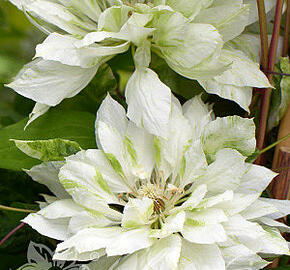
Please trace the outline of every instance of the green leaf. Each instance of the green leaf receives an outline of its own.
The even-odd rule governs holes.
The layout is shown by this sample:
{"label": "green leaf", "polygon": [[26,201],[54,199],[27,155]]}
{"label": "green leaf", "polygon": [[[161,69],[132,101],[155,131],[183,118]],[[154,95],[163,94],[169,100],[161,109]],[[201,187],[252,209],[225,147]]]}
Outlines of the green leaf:
{"label": "green leaf", "polygon": [[77,142],[82,149],[96,148],[94,132],[95,115],[85,112],[52,110],[36,120],[24,131],[24,127],[27,121],[27,118],[13,125],[3,128],[0,132],[0,168],[10,169],[14,170],[29,169],[40,162],[27,156],[19,150],[11,140],[11,139],[22,140],[44,140],[58,138]]}
{"label": "green leaf", "polygon": [[42,161],[55,161],[64,160],[65,157],[72,155],[80,151],[81,149],[78,143],[72,141],[56,138],[58,139],[42,140],[29,141],[19,140],[13,140],[17,148],[27,155],[33,158],[38,159]]}
{"label": "green leaf", "polygon": [[[279,76],[274,76],[275,90],[272,91],[271,106],[270,113],[268,121],[268,130],[270,130],[278,125],[280,121],[286,112],[287,108],[290,103],[290,77],[288,76],[281,76],[277,75]],[[276,71],[289,74],[290,72],[290,68],[289,57],[281,57],[280,60],[280,66]]]}

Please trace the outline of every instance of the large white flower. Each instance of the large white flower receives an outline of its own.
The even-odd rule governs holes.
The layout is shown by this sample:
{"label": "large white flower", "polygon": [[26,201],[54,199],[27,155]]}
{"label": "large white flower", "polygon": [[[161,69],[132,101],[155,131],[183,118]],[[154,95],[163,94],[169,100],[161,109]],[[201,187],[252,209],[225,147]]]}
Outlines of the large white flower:
{"label": "large white flower", "polygon": [[[76,95],[92,80],[100,65],[107,61],[116,55],[127,51],[131,44],[138,47],[134,58],[136,69],[129,82],[126,91],[127,102],[129,107],[128,114],[129,118],[139,126],[144,126],[152,133],[159,136],[164,136],[164,125],[168,122],[171,104],[170,89],[160,81],[157,75],[149,67],[151,50],[163,58],[174,71],[190,79],[198,80],[207,92],[217,94],[224,98],[230,99],[235,101],[246,110],[251,100],[251,87],[269,87],[268,81],[259,68],[258,64],[249,59],[241,50],[236,50],[229,46],[228,42],[242,33],[245,27],[256,19],[256,14],[249,13],[250,5],[244,4],[242,0],[188,0],[176,1],[168,0],[146,1],[133,1],[109,0],[105,1],[73,0],[9,0],[25,11],[28,17],[39,27],[49,35],[43,43],[38,45],[36,49],[36,59],[23,68],[13,82],[8,85],[20,94],[39,103],[33,111],[33,119],[47,111],[50,106],[55,106],[65,99]],[[257,3],[253,0],[247,0],[253,6]],[[269,1],[269,10],[274,1]]]}
{"label": "large white flower", "polygon": [[289,253],[288,245],[278,230],[289,231],[289,227],[274,220],[290,213],[290,202],[260,198],[261,193],[276,174],[266,168],[245,162],[246,157],[255,152],[255,129],[253,121],[235,116],[214,119],[210,110],[198,96],[182,105],[173,97],[166,139],[152,135],[127,119],[125,109],[108,95],[98,111],[96,123],[96,136],[99,149],[85,150],[68,157],[65,162],[47,162],[32,168],[28,173],[33,179],[47,185],[57,197],[46,196],[46,203],[42,203],[42,209],[37,213],[28,216],[23,220],[43,235],[63,241],[57,246],[54,260],[77,260],[81,261],[94,260],[88,267],[93,270],[118,269],[154,270],[175,269],[223,270],[228,269],[260,269],[269,263],[262,258]]}

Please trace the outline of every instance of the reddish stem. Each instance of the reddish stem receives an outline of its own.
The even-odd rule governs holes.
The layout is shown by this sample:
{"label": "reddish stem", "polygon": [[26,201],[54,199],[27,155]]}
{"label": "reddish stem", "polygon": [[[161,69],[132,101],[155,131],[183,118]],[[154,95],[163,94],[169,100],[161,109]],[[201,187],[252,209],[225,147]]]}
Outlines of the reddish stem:
{"label": "reddish stem", "polygon": [[266,14],[264,0],[257,0],[258,13],[259,17],[260,32],[261,50],[261,65],[263,70],[266,70],[268,66],[268,44],[267,25]]}
{"label": "reddish stem", "polygon": [[290,0],[288,0],[287,3],[286,20],[285,25],[284,36],[283,45],[282,56],[285,57],[288,55],[289,36],[290,30]]}
{"label": "reddish stem", "polygon": [[[275,14],[273,33],[270,45],[268,63],[268,71],[273,73],[275,63],[276,55],[277,51],[278,41],[280,30],[282,14],[283,4],[284,0],[277,0]],[[263,149],[265,141],[266,132],[268,116],[270,106],[271,88],[267,88],[269,89],[265,89],[262,99],[261,106],[260,123],[258,131],[257,146],[259,150]],[[269,73],[267,77],[271,83],[274,75],[273,74]],[[261,155],[256,161],[257,164],[261,163]]]}
{"label": "reddish stem", "polygon": [[19,225],[7,234],[0,242],[0,246],[2,245],[15,233],[25,225],[25,223],[22,223]]}

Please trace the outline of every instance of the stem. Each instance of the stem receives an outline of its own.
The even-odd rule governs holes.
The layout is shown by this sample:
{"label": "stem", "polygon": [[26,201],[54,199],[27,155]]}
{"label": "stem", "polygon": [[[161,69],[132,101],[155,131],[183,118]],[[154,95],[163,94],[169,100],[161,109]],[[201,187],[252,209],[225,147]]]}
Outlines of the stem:
{"label": "stem", "polygon": [[261,50],[261,65],[264,71],[265,69],[266,71],[268,64],[268,44],[267,25],[266,16],[264,0],[257,0],[258,13],[259,17],[260,30]]}
{"label": "stem", "polygon": [[34,213],[38,211],[27,209],[23,209],[11,207],[6,206],[2,205],[0,205],[0,210],[11,211],[17,212],[30,213]]}
{"label": "stem", "polygon": [[[264,69],[270,71],[268,72],[273,72],[274,68],[277,50],[278,41],[280,30],[281,20],[282,16],[283,0],[277,0],[274,23],[273,33],[270,46],[268,62],[268,69]],[[269,89],[265,89],[262,99],[261,108],[260,123],[258,133],[257,143],[257,147],[260,151],[262,149],[264,145],[267,125],[268,116],[270,105],[271,92],[271,88],[267,88]],[[274,75],[270,73],[267,77],[271,83]],[[261,163],[261,158],[260,158],[256,160],[256,163]]]}
{"label": "stem", "polygon": [[0,242],[0,246],[2,245],[15,233],[25,225],[25,223],[22,223],[19,225],[7,234]]}
{"label": "stem", "polygon": [[285,25],[284,36],[283,45],[282,56],[285,57],[288,55],[288,46],[290,30],[290,0],[288,0],[287,3],[286,20]]}
{"label": "stem", "polygon": [[281,143],[289,138],[290,138],[290,133],[288,134],[277,141],[269,146],[265,148],[260,151],[259,150],[259,155],[263,154],[264,153],[277,145]]}

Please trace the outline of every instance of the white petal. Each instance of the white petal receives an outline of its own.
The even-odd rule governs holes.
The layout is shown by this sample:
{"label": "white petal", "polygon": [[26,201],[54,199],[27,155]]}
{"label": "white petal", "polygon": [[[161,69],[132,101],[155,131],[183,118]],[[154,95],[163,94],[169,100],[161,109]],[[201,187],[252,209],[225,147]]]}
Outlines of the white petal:
{"label": "white petal", "polygon": [[231,201],[227,201],[217,204],[217,208],[218,207],[224,210],[227,215],[231,216],[235,215],[239,213],[248,207],[255,201],[260,197],[260,193],[248,194],[248,195],[240,193],[237,193],[235,192],[233,197]]}
{"label": "white petal", "polygon": [[78,213],[71,217],[69,224],[68,230],[71,234],[75,234],[84,229],[92,227],[103,227],[115,225],[113,221],[107,218],[102,214],[97,212],[85,211],[83,211]]}
{"label": "white petal", "polygon": [[226,269],[229,270],[239,270],[243,269],[252,270],[258,270],[263,268],[270,263],[264,260],[259,256],[255,253],[243,245],[236,245],[230,247],[222,248],[221,250],[226,263]]}
{"label": "white petal", "polygon": [[205,125],[212,121],[211,112],[209,106],[208,106],[202,102],[200,95],[191,99],[184,103],[182,107],[184,115],[189,121],[192,127],[192,131],[194,135],[192,136],[195,140],[196,139],[200,138],[200,136]]}
{"label": "white petal", "polygon": [[240,185],[241,177],[245,173],[246,169],[244,162],[245,158],[241,154],[235,150],[227,148],[219,150],[216,155],[216,160],[208,166],[208,168],[203,176],[198,179],[198,183],[202,183],[207,185],[208,192],[214,194],[221,193],[227,190],[235,190]]}
{"label": "white petal", "polygon": [[98,30],[100,31],[119,32],[121,28],[129,18],[130,11],[132,11],[132,7],[130,7],[126,5],[122,5],[120,6],[113,6],[106,9],[105,10],[100,16],[99,20],[98,21]]}
{"label": "white petal", "polygon": [[83,68],[91,68],[95,66],[98,66],[107,61],[115,55],[127,51],[129,47],[129,42],[123,42],[123,43],[114,45],[114,43],[110,44],[110,46],[106,46],[96,45],[88,47],[77,48],[75,44],[79,40],[71,36],[66,35],[62,35],[55,33],[53,33],[48,36],[44,42],[36,47],[36,53],[35,57],[41,57],[46,60],[49,60],[61,62],[62,64],[74,66],[79,66]]}
{"label": "white petal", "polygon": [[145,197],[142,199],[133,199],[129,198],[129,200],[124,209],[122,221],[122,227],[127,228],[137,227],[143,225],[148,224],[149,220],[152,215],[154,211],[154,209],[153,200]]}
{"label": "white petal", "polygon": [[248,86],[262,88],[271,87],[271,85],[266,77],[259,68],[259,64],[251,61],[245,54],[240,51],[228,48],[230,49],[223,49],[222,52],[221,57],[223,61],[227,61],[232,64],[231,69],[225,72],[221,75],[215,78],[218,82],[226,84],[232,84],[238,86]]}
{"label": "white petal", "polygon": [[206,185],[200,185],[192,191],[192,192],[188,199],[180,206],[176,207],[171,210],[170,209],[170,213],[174,213],[183,210],[191,210],[198,206],[202,200],[204,198],[207,191],[207,189]]}
{"label": "white petal", "polygon": [[99,150],[95,149],[90,149],[92,150],[81,151],[74,155],[67,158],[67,163],[68,165],[71,161],[72,166],[78,166],[78,164],[85,164],[90,167],[94,168],[95,170],[99,170],[103,177],[106,181],[110,189],[115,193],[128,192],[129,190],[127,186],[124,183],[122,179],[113,169],[111,165],[103,152]]}
{"label": "white petal", "polygon": [[68,198],[70,197],[68,193],[67,193],[62,185],[59,180],[58,175],[60,168],[65,164],[62,162],[55,161],[53,162],[45,162],[39,165],[33,166],[30,170],[26,170],[26,173],[35,181],[45,185],[59,198],[62,199]]}
{"label": "white petal", "polygon": [[272,205],[273,206],[278,210],[278,212],[270,215],[268,216],[274,219],[276,219],[281,218],[290,214],[290,200],[282,200],[272,199],[264,198],[260,198],[262,201]]}
{"label": "white petal", "polygon": [[224,98],[232,100],[237,103],[246,110],[248,110],[248,107],[251,100],[251,87],[264,88],[272,87],[269,82],[265,75],[261,72],[259,68],[259,64],[253,62],[241,51],[236,50],[229,48],[222,50],[220,61],[224,63],[231,64],[230,68],[222,74],[208,80],[199,80],[199,83],[210,93],[216,94]]}
{"label": "white petal", "polygon": [[128,105],[128,110],[127,115],[137,126],[146,128],[151,133],[155,135],[165,137],[166,135],[166,125],[168,124],[171,104],[171,92],[169,88],[159,80],[157,74],[148,68],[144,69],[137,69],[128,81],[126,89],[126,97]]}
{"label": "white petal", "polygon": [[141,46],[146,40],[155,30],[154,28],[144,27],[147,23],[149,23],[152,18],[152,14],[142,14],[134,12],[133,12],[128,21],[124,24],[119,33],[120,37],[133,43],[137,46]]}
{"label": "white petal", "polygon": [[80,231],[80,232],[66,241],[58,245],[56,251],[56,257],[59,252],[59,254],[69,252],[69,250],[74,249],[80,254],[82,253],[96,251],[102,248],[106,248],[107,255],[110,256],[121,255],[135,252],[141,249],[146,248],[152,245],[152,241],[148,237],[148,230],[144,229],[128,230],[123,230],[119,227],[109,227],[107,228],[91,228]]}
{"label": "white petal", "polygon": [[43,216],[37,213],[28,215],[25,219],[21,221],[29,225],[41,234],[48,237],[59,240],[63,240],[67,239],[68,235],[67,228],[68,228],[69,218],[62,218],[53,220],[44,218]]}
{"label": "white petal", "polygon": [[124,108],[108,94],[107,96],[102,103],[98,110],[97,115],[96,124],[97,126],[98,121],[101,121],[105,123],[115,129],[123,136],[126,134],[127,124],[128,126],[128,121],[126,117],[126,113]]}
{"label": "white petal", "polygon": [[44,218],[49,219],[55,219],[71,217],[83,211],[84,210],[70,199],[65,199],[67,200],[58,200],[49,205],[38,212],[38,214],[43,216]]}
{"label": "white petal", "polygon": [[[67,159],[66,163],[60,170],[59,177],[62,184],[65,188],[72,196],[72,197],[80,195],[78,193],[90,195],[95,195],[100,201],[104,201],[106,203],[118,203],[117,199],[113,193],[110,187],[117,183],[119,187],[122,186],[122,182],[118,178],[112,169],[109,163],[106,159],[102,151],[98,150],[90,150],[86,151],[80,151],[77,155]],[[113,175],[113,179],[109,178]],[[106,179],[110,180],[107,183]],[[94,160],[96,163],[94,164]]]}
{"label": "white petal", "polygon": [[182,185],[183,187],[188,184],[194,182],[194,180],[203,175],[205,170],[206,170],[208,164],[207,163],[205,155],[202,148],[202,144],[201,144],[200,140],[198,140],[193,142],[188,150],[184,155],[185,161],[184,165],[185,167],[182,181]]}
{"label": "white petal", "polygon": [[85,0],[80,1],[78,0],[59,0],[62,4],[68,7],[78,11],[82,13],[80,14],[83,15],[88,16],[88,17],[96,22],[98,22],[99,17],[101,13],[102,12],[99,4],[97,1]]}
{"label": "white petal", "polygon": [[264,235],[264,231],[261,226],[260,226],[256,223],[247,221],[247,220],[243,218],[239,215],[235,215],[237,216],[230,217],[228,221],[223,223],[224,229],[225,229],[228,236],[239,241],[244,244],[248,242],[249,241],[259,241],[262,236]]}
{"label": "white petal", "polygon": [[209,93],[211,94],[215,94],[221,97],[226,99],[231,100],[239,104],[244,110],[249,111],[249,106],[251,102],[252,98],[252,87],[242,86],[236,86],[236,85],[220,83],[214,79],[210,79],[206,80],[200,80],[198,81],[201,86]]}
{"label": "white petal", "polygon": [[180,255],[181,249],[181,238],[177,235],[172,235],[169,237],[161,239],[154,244],[153,246],[148,249],[147,262],[148,264],[151,269],[169,269],[167,270],[173,269],[171,270],[177,269],[177,267]]}
{"label": "white petal", "polygon": [[176,235],[171,235],[170,237],[164,238],[157,241],[155,243],[152,247],[146,249],[133,254],[126,257],[116,266],[115,270],[125,270],[130,269],[147,270],[152,269],[165,270],[173,270],[177,269],[177,266],[180,255],[181,247],[181,238]]}
{"label": "white petal", "polygon": [[241,184],[237,190],[237,192],[243,193],[246,194],[259,193],[263,192],[277,174],[269,169],[265,167],[252,164],[248,164],[248,170],[246,173],[242,178]]}
{"label": "white petal", "polygon": [[51,106],[54,106],[60,103],[63,99],[72,97],[76,95],[84,88],[85,88],[97,72],[97,67],[86,69],[78,67],[68,66],[57,62],[38,59],[24,66],[17,76],[14,81],[7,86],[11,88],[21,95],[43,104]]}
{"label": "white petal", "polygon": [[185,239],[191,242],[201,244],[212,244],[218,242],[224,242],[227,240],[227,236],[225,231],[222,225],[220,224],[211,224],[207,225],[205,224],[201,225],[194,221],[195,220],[192,221],[188,219],[185,223],[182,231],[182,235],[183,235]]}
{"label": "white petal", "polygon": [[284,254],[289,256],[290,254],[288,244],[286,240],[282,237],[278,229],[271,227],[264,227],[265,232],[263,236],[259,239],[260,248],[259,252],[264,254],[268,257],[273,257],[273,254],[278,255],[282,255]]}
{"label": "white petal", "polygon": [[29,119],[26,124],[24,129],[25,129],[35,120],[39,117],[44,114],[49,110],[50,106],[44,104],[38,103],[36,103],[32,111],[29,115]]}
{"label": "white petal", "polygon": [[167,12],[162,11],[159,15],[153,22],[153,26],[157,29],[153,36],[153,43],[160,52],[162,56],[175,71],[175,66],[181,68],[192,68],[214,54],[218,49],[219,51],[222,45],[222,40],[220,35],[212,25],[208,24],[188,23],[187,19],[179,13]]}
{"label": "white petal", "polygon": [[220,209],[216,208],[208,208],[204,209],[194,210],[190,211],[186,211],[187,217],[187,219],[189,219],[197,224],[215,224],[227,221],[228,219],[224,211]]}
{"label": "white petal", "polygon": [[58,27],[71,34],[78,35],[84,35],[87,31],[92,30],[96,28],[96,24],[92,22],[82,20],[70,12],[67,8],[62,5],[55,3],[51,1],[40,0],[36,0],[24,5],[25,9],[34,16],[38,17],[43,21],[45,21]]}
{"label": "white petal", "polygon": [[243,52],[254,62],[259,63],[260,61],[260,49],[261,45],[260,40],[260,36],[257,34],[246,33],[240,35],[234,39],[228,42],[227,45],[234,49],[239,50]]}
{"label": "white petal", "polygon": [[254,219],[265,216],[270,214],[279,212],[278,209],[271,205],[270,203],[264,202],[260,200],[257,200],[254,202],[247,208],[242,212],[240,214],[245,218],[249,220]]}
{"label": "white petal", "polygon": [[152,171],[155,164],[154,155],[154,149],[153,136],[146,131],[145,129],[137,127],[133,122],[129,122],[126,136],[124,142],[126,148],[128,160],[130,160],[132,173],[140,179],[145,179],[151,176]]}
{"label": "white petal", "polygon": [[248,156],[252,154],[255,150],[256,145],[255,134],[255,126],[253,120],[249,119],[245,119],[238,116],[227,116],[229,117],[218,118],[205,126],[202,136],[203,147],[205,152],[207,156],[210,160],[214,159],[214,156],[217,151],[222,148],[230,148],[235,149],[242,153],[243,155]]}
{"label": "white petal", "polygon": [[223,202],[229,202],[233,200],[233,191],[225,191],[225,192],[216,196],[214,196],[207,198],[200,203],[197,207],[200,208],[206,208],[214,206]]}
{"label": "white petal", "polygon": [[174,233],[178,233],[182,231],[183,229],[184,224],[186,216],[184,211],[179,212],[174,214],[171,214],[166,218],[164,222],[161,223],[161,229],[152,229],[150,233],[150,237],[155,238],[159,238],[159,239],[167,237],[173,234]]}
{"label": "white petal", "polygon": [[236,2],[231,1],[224,1],[220,4],[216,4],[210,8],[202,10],[197,16],[194,21],[200,23],[208,23],[216,27],[219,33],[222,35],[224,42],[226,42],[241,34],[245,28],[248,23],[249,11],[249,6],[243,5],[243,1],[234,1]]}
{"label": "white petal", "polygon": [[222,255],[219,249],[216,245],[202,245],[191,243],[183,239],[182,245],[182,249],[178,269],[181,270],[213,270],[211,269],[220,270],[225,270],[225,263],[222,257]]}
{"label": "white petal", "polygon": [[278,229],[281,233],[282,232],[290,233],[290,227],[281,222],[279,222],[267,217],[261,217],[257,219],[257,222],[262,223],[262,225],[266,225],[270,227],[274,227]]}
{"label": "white petal", "polygon": [[[172,169],[172,179],[175,179],[176,175],[180,174],[182,176],[184,173],[184,156],[185,152],[190,146],[191,132],[191,128],[187,119],[183,115],[181,106],[179,102],[176,98],[172,96],[172,100],[171,113],[169,120],[168,128],[168,132],[165,138],[159,138],[161,154],[160,162],[158,159],[157,164],[160,170],[163,171],[164,164],[169,163]],[[179,185],[179,183],[172,183],[176,185]],[[168,177],[166,174],[164,177]]]}
{"label": "white petal", "polygon": [[191,20],[193,20],[195,17],[200,11],[200,10],[208,5],[213,1],[211,0],[206,0],[202,1],[198,0],[181,0],[177,1],[173,0],[167,0],[166,3],[166,5],[170,6],[174,10],[179,12],[183,14],[183,15]]}

